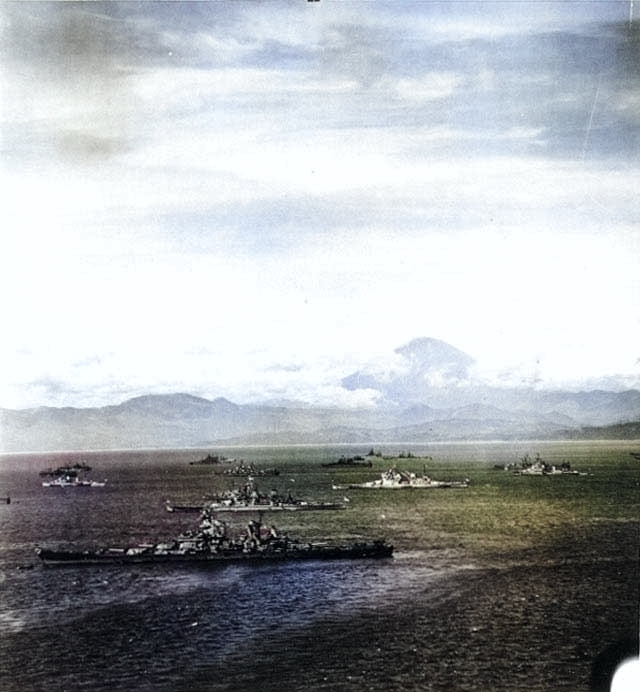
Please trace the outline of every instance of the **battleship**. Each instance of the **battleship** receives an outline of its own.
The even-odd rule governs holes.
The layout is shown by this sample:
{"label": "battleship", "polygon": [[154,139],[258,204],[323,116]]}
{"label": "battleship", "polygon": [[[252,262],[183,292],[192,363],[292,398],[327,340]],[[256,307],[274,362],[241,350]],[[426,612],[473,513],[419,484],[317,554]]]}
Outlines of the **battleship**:
{"label": "battleship", "polygon": [[308,501],[295,498],[290,493],[283,495],[272,489],[269,493],[260,493],[252,477],[245,484],[233,490],[225,491],[208,498],[207,502],[203,504],[173,504],[167,500],[166,510],[170,512],[186,512],[195,513],[200,512],[207,508],[216,512],[287,511],[302,511],[341,510],[346,509],[346,504],[338,502],[326,502]]}
{"label": "battleship", "polygon": [[333,485],[333,490],[356,489],[403,489],[418,488],[422,489],[437,488],[465,488],[469,486],[469,480],[449,481],[435,480],[424,474],[420,476],[412,472],[400,471],[395,469],[391,469],[382,473],[380,478],[376,480],[346,485]]}
{"label": "battleship", "polygon": [[148,544],[126,547],[107,547],[94,550],[57,550],[38,547],[36,553],[45,565],[101,565],[105,564],[134,565],[154,563],[223,565],[233,563],[243,563],[260,564],[276,562],[308,560],[330,560],[388,558],[393,556],[393,546],[381,538],[371,541],[334,544],[327,542],[304,542],[290,539],[286,533],[282,533],[274,526],[265,526],[261,520],[250,520],[245,532],[235,536],[229,534],[227,524],[218,520],[210,509],[205,509],[201,515],[198,528],[181,534],[177,539],[164,543]]}

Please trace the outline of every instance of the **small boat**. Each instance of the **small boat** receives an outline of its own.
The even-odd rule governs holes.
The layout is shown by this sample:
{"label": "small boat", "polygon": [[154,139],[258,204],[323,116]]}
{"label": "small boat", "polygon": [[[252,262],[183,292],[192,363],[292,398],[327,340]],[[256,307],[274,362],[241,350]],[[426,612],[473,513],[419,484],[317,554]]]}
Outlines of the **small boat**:
{"label": "small boat", "polygon": [[355,484],[350,484],[346,486],[336,485],[332,486],[334,490],[353,489],[403,489],[416,488],[420,489],[441,488],[465,488],[469,486],[469,479],[458,481],[445,481],[435,480],[426,475],[419,476],[412,472],[399,471],[395,469],[391,469],[382,473],[380,478],[376,480]]}
{"label": "small boat", "polygon": [[302,560],[330,560],[380,558],[391,558],[393,553],[393,546],[381,539],[370,542],[357,542],[345,544],[332,544],[328,542],[315,542],[305,543],[290,539],[286,534],[281,534],[274,526],[266,527],[259,521],[250,521],[245,533],[235,537],[228,536],[226,524],[214,518],[211,510],[204,510],[197,530],[182,534],[172,542],[155,544],[144,544],[133,547],[110,547],[93,550],[57,550],[37,547],[36,552],[41,560],[48,565],[89,565],[112,564],[121,565],[155,563],[188,564],[195,563],[217,565],[244,562],[254,564]]}
{"label": "small boat", "polygon": [[199,513],[204,509],[204,505],[196,505],[174,504],[173,505],[168,499],[165,504],[166,511],[170,512],[183,513]]}

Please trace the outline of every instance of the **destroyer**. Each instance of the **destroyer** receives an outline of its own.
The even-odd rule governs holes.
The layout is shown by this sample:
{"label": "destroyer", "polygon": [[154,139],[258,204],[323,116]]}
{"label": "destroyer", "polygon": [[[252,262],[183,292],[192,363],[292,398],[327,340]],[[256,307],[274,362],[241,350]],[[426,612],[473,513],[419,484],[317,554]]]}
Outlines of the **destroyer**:
{"label": "destroyer", "polygon": [[217,520],[211,510],[205,509],[202,513],[197,529],[184,533],[172,542],[156,544],[145,544],[133,547],[105,548],[94,550],[56,550],[37,548],[36,552],[45,564],[72,565],[170,563],[200,563],[223,564],[242,562],[260,563],[299,560],[333,560],[344,559],[389,558],[393,553],[393,546],[382,540],[344,544],[316,543],[304,543],[291,539],[277,530],[275,526],[264,526],[261,521],[251,521],[243,534],[233,537],[228,534],[226,523]]}

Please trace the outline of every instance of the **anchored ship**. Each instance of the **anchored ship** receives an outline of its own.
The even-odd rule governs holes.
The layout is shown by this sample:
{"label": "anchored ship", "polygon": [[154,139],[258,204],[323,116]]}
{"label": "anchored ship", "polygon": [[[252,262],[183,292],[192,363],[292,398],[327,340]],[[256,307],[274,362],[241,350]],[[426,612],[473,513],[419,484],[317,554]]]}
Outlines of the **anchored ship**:
{"label": "anchored ship", "polygon": [[77,463],[73,465],[61,466],[55,469],[50,468],[40,472],[40,477],[49,477],[54,480],[42,481],[42,487],[103,487],[106,482],[88,480],[86,477],[87,472],[92,468],[85,463]]}
{"label": "anchored ship", "polygon": [[382,473],[380,478],[375,480],[356,484],[342,485],[333,485],[333,490],[354,489],[379,489],[432,488],[465,488],[469,486],[469,479],[457,481],[447,481],[435,480],[424,474],[420,476],[412,472],[400,471],[395,469],[391,469]]}
{"label": "anchored ship", "polygon": [[247,477],[278,476],[280,473],[279,469],[272,467],[267,468],[257,467],[252,463],[247,464],[242,461],[237,464],[218,473],[222,475]]}
{"label": "anchored ship", "polygon": [[167,543],[145,544],[132,547],[108,547],[95,550],[58,550],[37,548],[36,552],[45,564],[60,565],[134,564],[157,563],[187,564],[192,563],[223,564],[242,562],[261,563],[300,560],[324,560],[382,558],[392,557],[394,547],[381,538],[370,542],[356,542],[345,544],[332,544],[328,542],[312,542],[306,543],[291,539],[273,526],[265,526],[261,520],[250,521],[245,532],[236,536],[229,535],[226,523],[218,520],[211,509],[204,509],[197,529],[182,534],[176,539]]}
{"label": "anchored ship", "polygon": [[51,481],[43,481],[41,486],[46,487],[104,487],[106,482],[104,481],[92,481],[84,479],[81,479],[77,476],[72,476],[64,475],[66,476],[61,476]]}
{"label": "anchored ship", "polygon": [[343,454],[337,461],[325,463],[322,464],[323,467],[345,467],[349,468],[358,467],[372,467],[372,460],[366,460],[363,456],[346,457]]}
{"label": "anchored ship", "polygon": [[589,474],[571,468],[571,464],[565,460],[559,465],[551,464],[543,460],[538,453],[533,461],[528,453],[524,455],[518,463],[511,463],[501,467],[518,475],[534,475],[538,476],[559,475],[576,475],[585,476]]}
{"label": "anchored ship", "polygon": [[335,502],[318,502],[301,500],[293,497],[290,493],[283,495],[274,490],[267,493],[260,493],[252,477],[245,484],[233,490],[225,491],[210,498],[206,504],[192,504],[186,505],[166,503],[166,509],[170,512],[200,512],[207,508],[214,511],[221,512],[274,511],[300,511],[341,510],[346,509],[346,504]]}

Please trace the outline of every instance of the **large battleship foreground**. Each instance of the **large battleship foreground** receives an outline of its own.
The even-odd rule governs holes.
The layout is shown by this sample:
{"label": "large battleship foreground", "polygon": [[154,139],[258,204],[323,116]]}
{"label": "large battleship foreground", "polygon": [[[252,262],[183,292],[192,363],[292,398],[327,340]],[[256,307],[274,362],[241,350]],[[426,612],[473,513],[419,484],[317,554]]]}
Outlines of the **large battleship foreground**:
{"label": "large battleship foreground", "polygon": [[155,563],[187,564],[194,563],[223,564],[243,562],[260,563],[302,560],[326,560],[380,558],[392,557],[394,547],[382,540],[344,544],[333,544],[326,542],[305,543],[291,539],[273,526],[266,527],[261,521],[250,521],[245,533],[234,537],[228,535],[226,523],[217,520],[209,509],[204,509],[197,529],[182,534],[176,539],[168,543],[144,544],[133,547],[110,547],[93,550],[57,550],[38,548],[36,552],[45,564],[60,565],[136,564]]}

